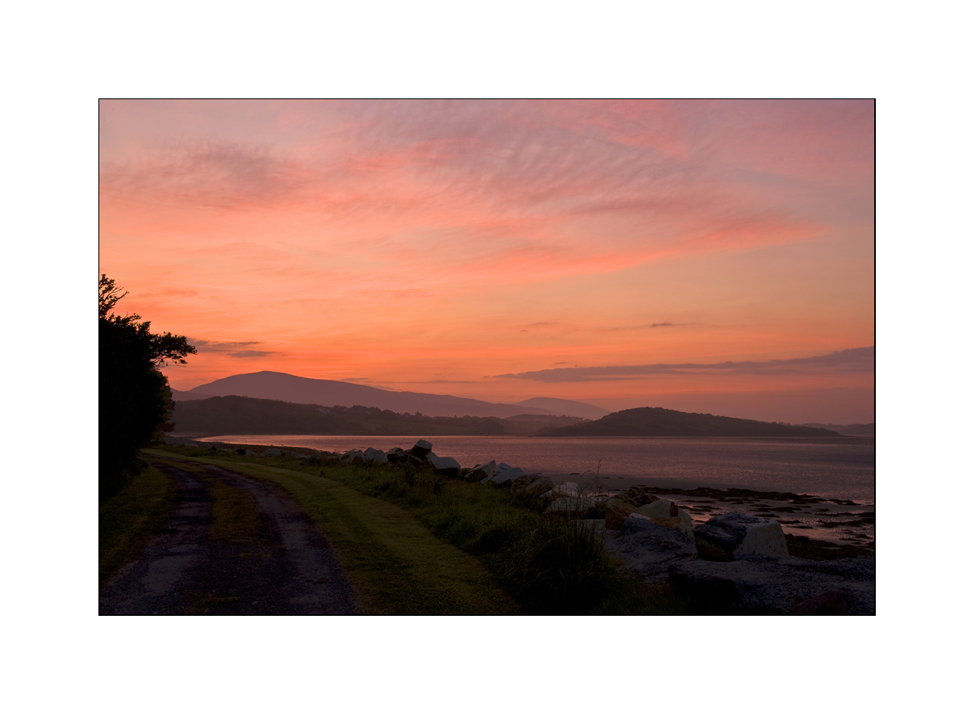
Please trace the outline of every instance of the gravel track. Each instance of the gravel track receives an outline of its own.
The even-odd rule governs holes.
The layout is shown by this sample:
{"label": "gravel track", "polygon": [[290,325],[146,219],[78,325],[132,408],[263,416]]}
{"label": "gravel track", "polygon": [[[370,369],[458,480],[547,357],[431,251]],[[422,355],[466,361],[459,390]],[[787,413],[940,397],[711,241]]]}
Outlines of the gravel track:
{"label": "gravel track", "polygon": [[99,596],[99,614],[294,614],[355,614],[354,593],[326,541],[310,519],[276,486],[211,465],[201,465],[209,475],[253,498],[259,515],[259,527],[238,543],[212,540],[210,533],[214,498],[206,480],[198,474],[159,461],[155,465],[175,478],[178,487],[173,514],[162,534],[152,541],[138,560],[122,568],[102,589]]}

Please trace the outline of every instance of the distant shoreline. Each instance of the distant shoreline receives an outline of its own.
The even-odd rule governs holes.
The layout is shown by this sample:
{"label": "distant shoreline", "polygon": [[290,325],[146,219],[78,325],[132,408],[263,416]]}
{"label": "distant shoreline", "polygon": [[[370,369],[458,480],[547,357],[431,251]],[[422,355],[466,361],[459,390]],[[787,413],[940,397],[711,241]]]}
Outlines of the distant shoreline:
{"label": "distant shoreline", "polygon": [[433,439],[455,438],[462,439],[476,439],[480,438],[518,441],[550,439],[564,441],[598,439],[655,440],[711,440],[797,442],[809,444],[867,444],[876,442],[876,436],[839,435],[834,437],[738,436],[708,435],[659,435],[645,436],[623,435],[514,435],[440,434],[425,432],[390,434],[295,432],[278,433],[266,432],[240,432],[232,434],[213,433],[173,432],[170,436],[180,439],[214,441],[221,437],[265,436],[294,437],[344,437],[368,439],[412,439],[416,438]]}

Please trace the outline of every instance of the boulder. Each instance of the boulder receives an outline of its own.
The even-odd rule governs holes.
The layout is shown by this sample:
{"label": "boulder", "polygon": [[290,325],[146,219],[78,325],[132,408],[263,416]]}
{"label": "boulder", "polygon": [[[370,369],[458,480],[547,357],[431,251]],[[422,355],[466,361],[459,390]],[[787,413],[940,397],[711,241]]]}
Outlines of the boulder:
{"label": "boulder", "polygon": [[402,464],[406,462],[409,457],[410,452],[397,447],[392,447],[386,454],[387,461],[393,464]]}
{"label": "boulder", "polygon": [[531,499],[539,497],[546,492],[553,489],[553,485],[552,480],[548,477],[535,474],[525,474],[513,480],[511,484],[511,490],[513,494],[520,495],[526,498]]}
{"label": "boulder", "polygon": [[437,474],[448,477],[455,478],[458,476],[460,469],[459,463],[454,459],[450,457],[439,457],[431,452],[427,457],[427,459]]}
{"label": "boulder", "polygon": [[694,560],[669,566],[670,581],[675,590],[688,600],[697,612],[719,614],[784,614],[822,610],[841,608],[838,595],[826,595],[831,591],[840,591],[848,613],[858,615],[875,615],[875,558],[869,557],[822,562],[792,557],[768,558],[749,555],[730,562]]}
{"label": "boulder", "polygon": [[417,441],[413,448],[410,451],[411,455],[420,460],[424,459],[432,450],[432,443],[422,439]]}
{"label": "boulder", "polygon": [[386,453],[381,450],[368,447],[363,454],[363,461],[371,463],[387,463],[388,461]]}
{"label": "boulder", "polygon": [[607,529],[616,531],[621,529],[626,518],[631,514],[636,513],[637,509],[632,504],[614,497],[612,497],[605,501],[606,510],[605,517]]}
{"label": "boulder", "polygon": [[655,501],[649,502],[638,508],[637,512],[646,516],[658,525],[680,530],[689,538],[694,539],[694,521],[688,513],[669,500],[657,498]]}
{"label": "boulder", "polygon": [[349,450],[340,457],[340,462],[347,464],[361,464],[363,461],[363,452],[359,450]]}
{"label": "boulder", "polygon": [[553,484],[549,477],[532,474],[528,474],[517,478],[512,483],[512,492],[531,510],[544,512],[550,504]]}
{"label": "boulder", "polygon": [[510,485],[516,479],[525,475],[524,470],[502,463],[498,465],[497,471],[494,474],[483,479],[482,483],[497,485]]}
{"label": "boulder", "polygon": [[289,456],[296,459],[309,459],[310,455],[303,453],[291,452]]}
{"label": "boulder", "polygon": [[781,524],[776,521],[739,512],[731,512],[713,517],[704,524],[697,526],[693,531],[699,554],[702,559],[713,561],[731,561],[746,555],[754,555],[768,557],[781,557],[788,556],[788,550]]}
{"label": "boulder", "polygon": [[496,473],[498,467],[494,460],[485,464],[477,465],[466,475],[465,479],[470,482],[481,481],[487,477],[492,476]]}
{"label": "boulder", "polygon": [[281,456],[282,452],[280,449],[271,447],[267,449],[261,453],[261,456],[267,457],[276,456]]}
{"label": "boulder", "polygon": [[674,564],[694,559],[697,555],[694,540],[682,531],[657,524],[649,517],[636,512],[627,515],[617,533],[609,533],[606,537],[606,548],[609,553],[619,558],[645,582],[656,583],[667,581],[669,577],[669,567]]}

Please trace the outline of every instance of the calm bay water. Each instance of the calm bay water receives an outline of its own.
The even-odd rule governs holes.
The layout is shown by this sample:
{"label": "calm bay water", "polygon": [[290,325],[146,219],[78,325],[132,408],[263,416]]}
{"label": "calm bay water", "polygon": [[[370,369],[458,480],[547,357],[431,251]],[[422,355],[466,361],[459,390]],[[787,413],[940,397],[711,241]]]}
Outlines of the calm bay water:
{"label": "calm bay water", "polygon": [[[551,476],[556,481],[583,481],[588,475],[569,476],[598,469],[606,487],[614,491],[638,484],[683,488],[706,487],[724,488],[737,487],[765,491],[788,491],[873,504],[875,483],[875,445],[872,438],[831,441],[724,438],[651,438],[629,437],[601,438],[554,438],[475,436],[442,436],[429,438],[437,455],[452,457],[466,467],[492,460]],[[338,452],[369,447],[386,450],[396,446],[409,449],[418,437],[391,436],[225,435],[200,440],[299,447]]]}

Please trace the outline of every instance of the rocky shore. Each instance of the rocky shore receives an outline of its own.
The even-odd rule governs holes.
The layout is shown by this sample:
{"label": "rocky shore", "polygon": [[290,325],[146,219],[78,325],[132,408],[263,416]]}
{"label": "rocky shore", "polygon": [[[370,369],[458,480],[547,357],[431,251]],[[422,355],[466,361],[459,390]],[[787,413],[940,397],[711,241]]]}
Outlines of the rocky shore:
{"label": "rocky shore", "polygon": [[[386,451],[370,448],[339,453],[197,442],[171,437],[168,442],[270,457],[285,454],[298,459],[316,458],[324,464],[387,464],[510,491],[528,507],[556,518],[581,520],[602,537],[608,551],[647,584],[668,584],[704,614],[875,614],[875,561],[873,553],[873,506],[788,492],[760,492],[744,489],[664,489],[642,484],[620,492],[605,491],[597,475],[578,475],[579,482],[560,481],[494,461],[465,468],[452,458],[435,455],[430,442],[420,439],[409,451],[396,447]],[[812,538],[824,532],[833,539]]]}

